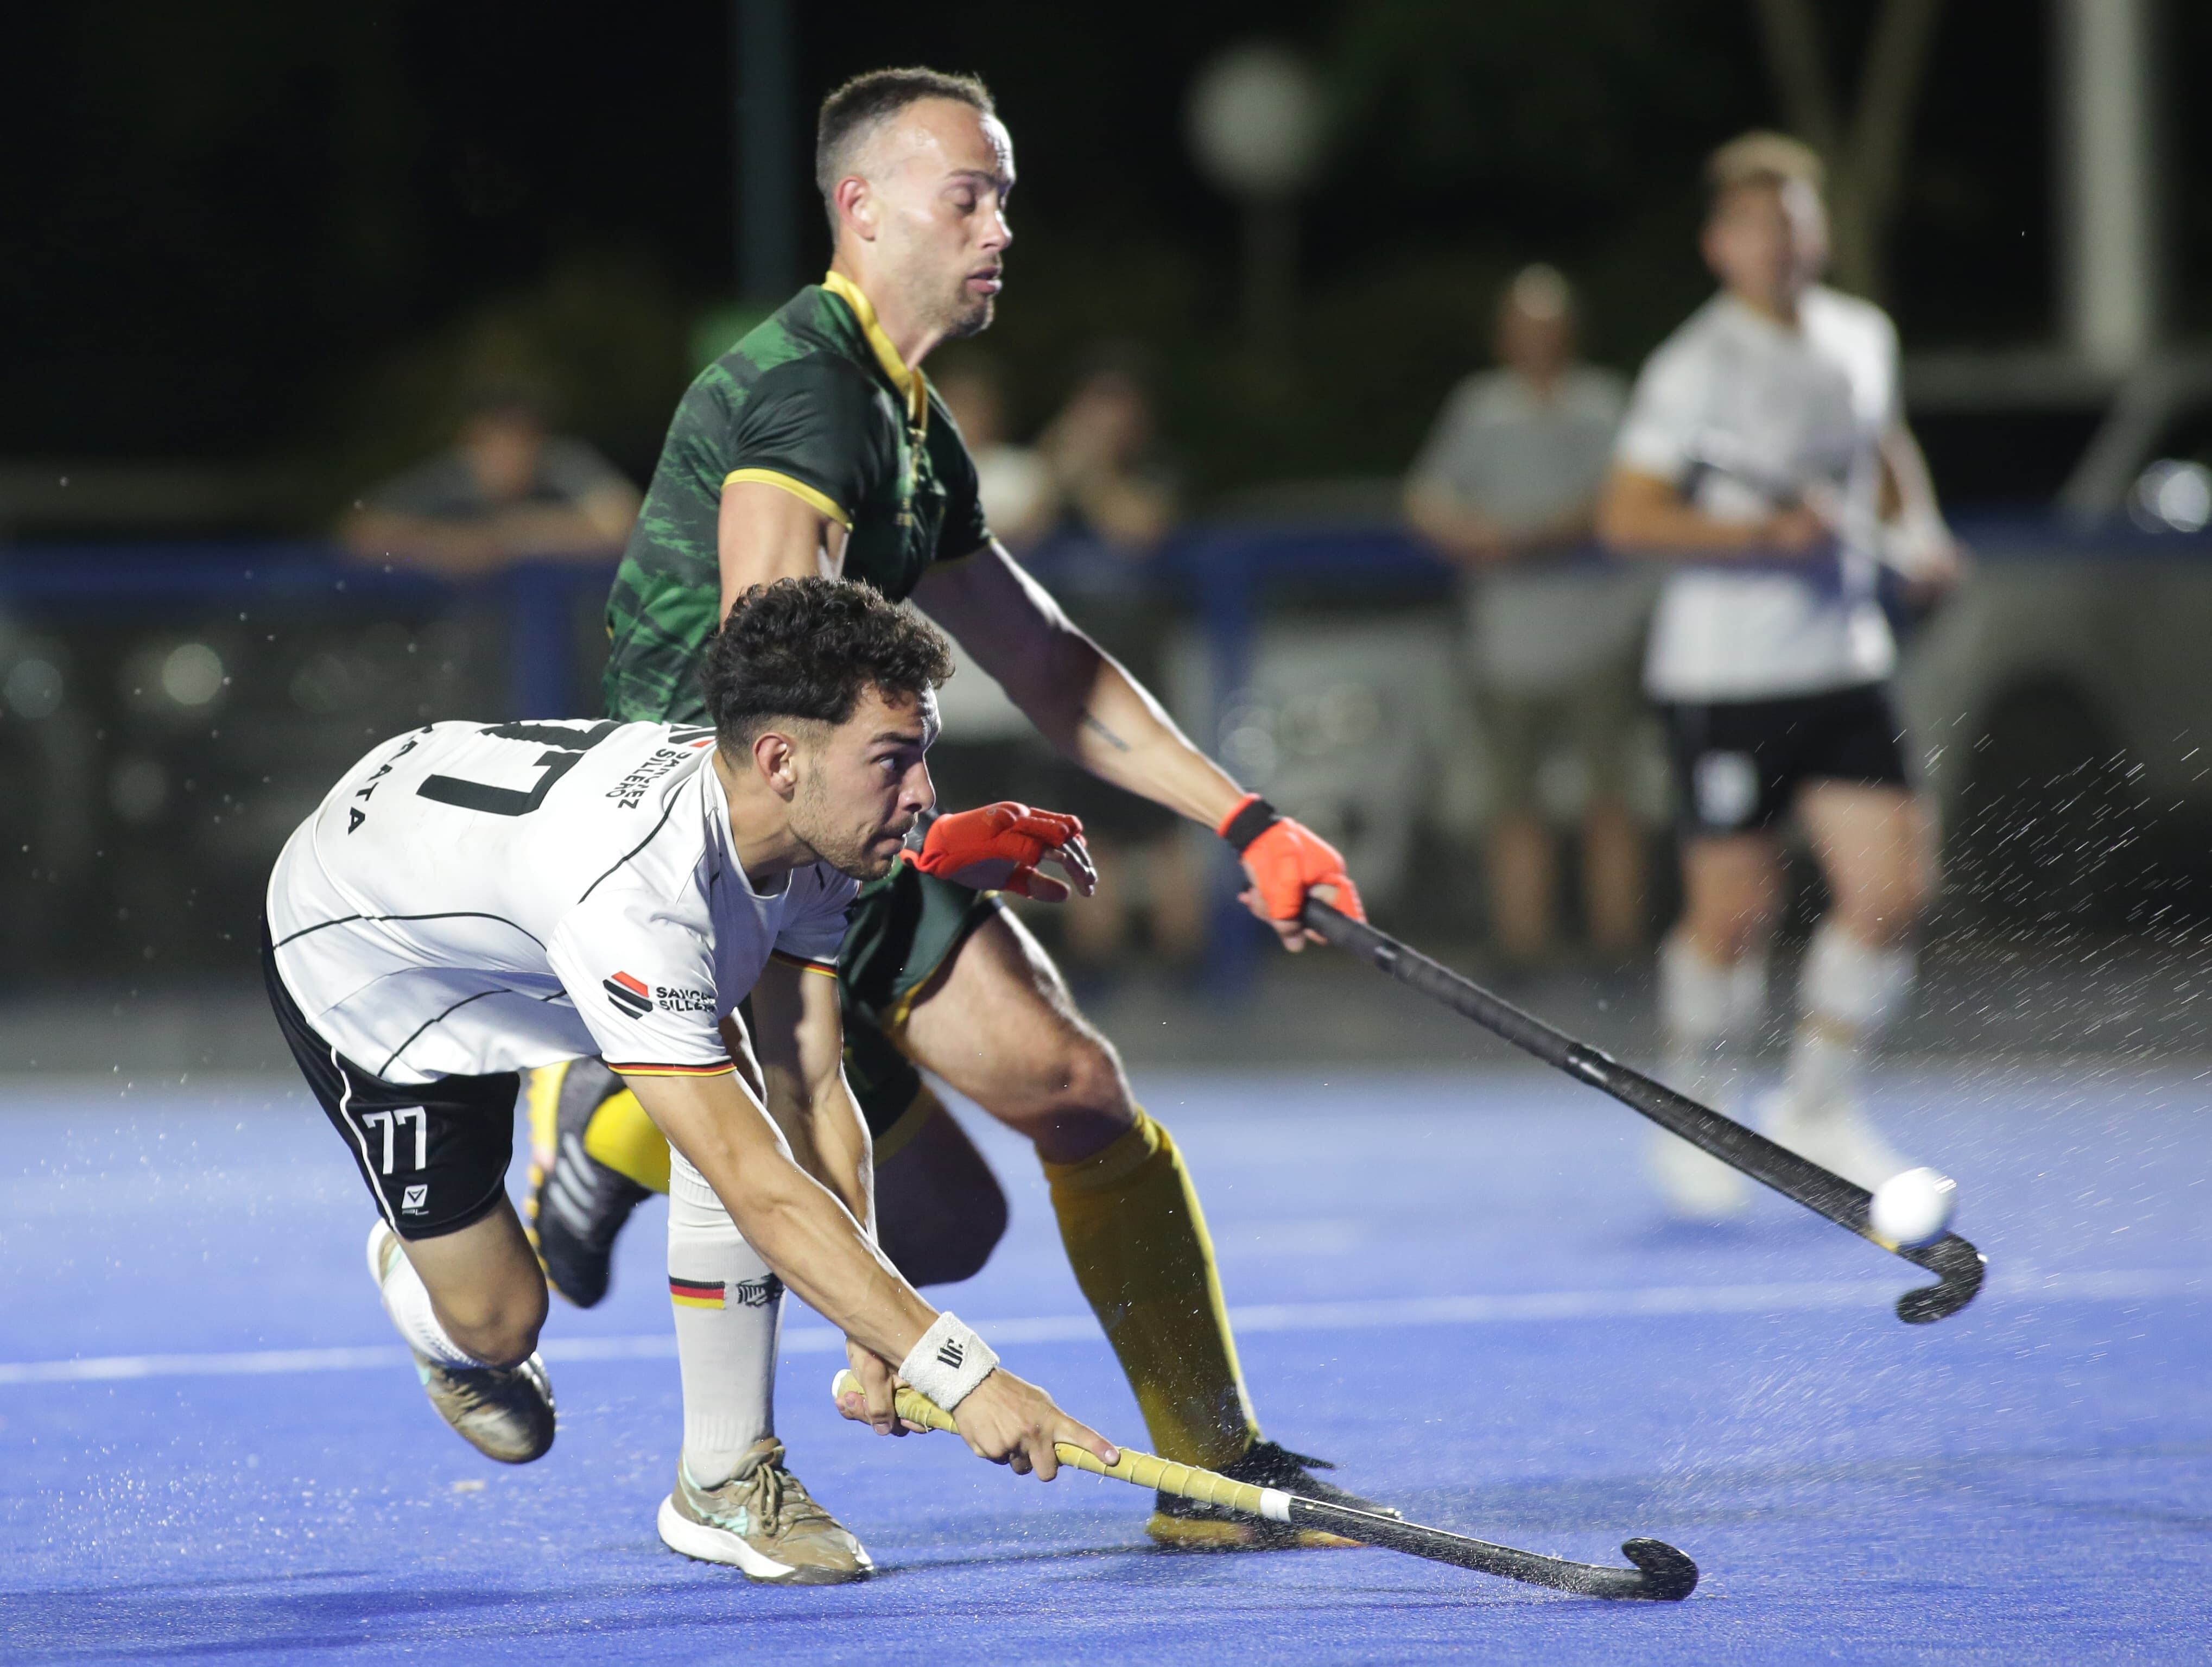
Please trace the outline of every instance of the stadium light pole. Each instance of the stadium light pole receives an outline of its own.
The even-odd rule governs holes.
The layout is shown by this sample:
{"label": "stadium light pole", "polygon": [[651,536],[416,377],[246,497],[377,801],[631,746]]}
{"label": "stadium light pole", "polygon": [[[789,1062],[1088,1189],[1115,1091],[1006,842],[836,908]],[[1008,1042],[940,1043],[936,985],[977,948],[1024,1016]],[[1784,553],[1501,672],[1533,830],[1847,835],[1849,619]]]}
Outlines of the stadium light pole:
{"label": "stadium light pole", "polygon": [[791,0],[732,0],[734,179],[737,192],[735,271],[740,301],[764,307],[778,306],[797,283],[798,250],[793,137],[795,54]]}
{"label": "stadium light pole", "polygon": [[1295,306],[1297,252],[1296,198],[1312,184],[1321,161],[1325,127],[1322,94],[1316,78],[1301,58],[1279,45],[1255,43],[1232,48],[1212,60],[1193,85],[1188,109],[1188,131],[1194,155],[1208,181],[1243,204],[1243,275],[1244,328],[1252,347],[1263,352],[1279,350],[1289,336]]}
{"label": "stadium light pole", "polygon": [[2154,90],[2155,0],[2054,0],[2053,16],[2058,119],[2058,264],[2066,344],[2080,360],[2100,370],[2124,374],[2142,362],[2156,343],[2160,324],[2161,188]]}

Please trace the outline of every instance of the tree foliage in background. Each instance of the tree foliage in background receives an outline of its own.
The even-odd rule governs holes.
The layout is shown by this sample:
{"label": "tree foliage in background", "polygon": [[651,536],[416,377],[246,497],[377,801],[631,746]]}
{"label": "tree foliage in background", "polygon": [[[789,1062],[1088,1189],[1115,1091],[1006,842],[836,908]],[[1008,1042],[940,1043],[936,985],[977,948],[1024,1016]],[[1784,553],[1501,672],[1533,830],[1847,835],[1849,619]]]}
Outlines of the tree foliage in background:
{"label": "tree foliage in background", "polygon": [[[1485,356],[1492,298],[1516,263],[1552,259],[1579,281],[1597,356],[1631,367],[1709,288],[1693,252],[1699,161],[1711,144],[1754,123],[1815,131],[1798,71],[1776,76],[1760,18],[1815,16],[1820,84],[1867,99],[1886,18],[1918,16],[1928,94],[1889,201],[1889,287],[1910,341],[2002,343],[2033,339],[2048,318],[2044,32],[2022,26],[2015,1],[1900,0],[1187,0],[1171,10],[1034,6],[980,13],[852,0],[835,13],[799,7],[801,106],[846,75],[886,63],[926,62],[985,74],[1012,123],[1024,168],[1007,295],[986,348],[1008,368],[1026,422],[1045,418],[1093,344],[1135,337],[1153,347],[1186,472],[1200,491],[1291,478],[1389,473],[1403,465],[1449,384]],[[732,224],[726,0],[678,0],[629,13],[584,0],[540,0],[525,22],[495,0],[369,0],[319,9],[265,0],[89,0],[25,12],[0,58],[0,220],[11,232],[0,310],[21,321],[3,371],[0,453],[286,458],[347,481],[422,442],[445,419],[452,384],[486,340],[531,342],[571,395],[573,421],[635,471],[648,466],[684,370],[682,345],[696,319],[730,299]],[[1200,182],[1184,150],[1182,103],[1198,68],[1223,46],[1265,33],[1306,51],[1329,79],[1337,111],[1330,173],[1301,208],[1301,312],[1280,362],[1255,364],[1237,336],[1237,210]],[[2202,193],[2183,196],[2194,260],[2212,245]],[[2185,149],[2205,149],[2206,117],[2184,101]],[[2188,40],[2212,39],[2195,9],[2179,9]],[[1847,154],[1865,122],[1833,114]]]}

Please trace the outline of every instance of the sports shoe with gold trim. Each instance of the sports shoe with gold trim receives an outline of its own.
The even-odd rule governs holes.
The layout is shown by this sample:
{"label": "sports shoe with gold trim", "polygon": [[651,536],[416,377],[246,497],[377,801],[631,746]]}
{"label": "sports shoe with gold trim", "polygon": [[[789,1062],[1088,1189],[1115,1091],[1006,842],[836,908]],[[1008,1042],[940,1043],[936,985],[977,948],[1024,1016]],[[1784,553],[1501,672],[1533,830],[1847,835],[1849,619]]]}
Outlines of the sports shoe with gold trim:
{"label": "sports shoe with gold trim", "polygon": [[[553,1444],[556,1428],[556,1407],[546,1370],[538,1354],[512,1367],[452,1367],[433,1360],[410,1347],[416,1372],[434,1408],[455,1432],[487,1457],[504,1463],[524,1464],[542,1457]],[[400,1239],[380,1220],[373,1227],[367,1247],[369,1270],[380,1288],[392,1257],[401,1253]]]}
{"label": "sports shoe with gold trim", "polygon": [[659,1508],[657,1528],[665,1544],[687,1557],[732,1566],[756,1582],[794,1585],[836,1584],[865,1579],[872,1571],[872,1561],[859,1541],[811,1499],[802,1482],[783,1466],[784,1447],[772,1436],[753,1445],[730,1479],[711,1489],[696,1485],[680,1458],[676,1487]]}

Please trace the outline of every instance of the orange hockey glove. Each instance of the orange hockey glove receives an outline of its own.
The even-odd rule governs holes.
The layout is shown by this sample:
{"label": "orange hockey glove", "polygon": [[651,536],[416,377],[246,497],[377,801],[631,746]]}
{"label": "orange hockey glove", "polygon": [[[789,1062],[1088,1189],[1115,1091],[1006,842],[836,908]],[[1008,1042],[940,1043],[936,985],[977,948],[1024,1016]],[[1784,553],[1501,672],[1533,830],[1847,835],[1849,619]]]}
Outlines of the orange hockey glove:
{"label": "orange hockey glove", "polygon": [[902,854],[923,872],[979,889],[1004,890],[1050,903],[1066,899],[1071,888],[1060,879],[1037,872],[1040,861],[1051,861],[1062,868],[1085,897],[1096,887],[1096,873],[1082,838],[1082,824],[1076,817],[1034,809],[1017,802],[1005,801],[974,810],[940,816],[930,824],[921,852]]}
{"label": "orange hockey glove", "polygon": [[1244,897],[1258,914],[1275,923],[1297,921],[1309,892],[1317,887],[1333,887],[1332,906],[1354,919],[1366,919],[1356,888],[1345,870],[1342,856],[1333,846],[1296,820],[1282,817],[1258,794],[1248,794],[1219,827],[1217,832],[1236,849],[1252,884]]}

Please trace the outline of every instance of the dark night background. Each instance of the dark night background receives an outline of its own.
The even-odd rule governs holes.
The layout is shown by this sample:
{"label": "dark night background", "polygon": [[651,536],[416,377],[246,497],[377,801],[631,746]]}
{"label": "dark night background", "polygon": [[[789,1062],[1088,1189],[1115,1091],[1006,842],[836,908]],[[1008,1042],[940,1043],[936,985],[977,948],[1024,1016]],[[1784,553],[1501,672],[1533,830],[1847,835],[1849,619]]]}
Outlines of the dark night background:
{"label": "dark night background", "polygon": [[[258,460],[290,467],[333,493],[420,449],[443,423],[456,368],[488,340],[524,343],[559,371],[571,421],[641,477],[649,467],[701,314],[730,298],[734,269],[729,8],[693,0],[623,10],[560,0],[524,9],[475,0],[318,7],[106,1],[19,15],[0,81],[7,154],[0,294],[13,324],[0,411],[0,456]],[[1745,0],[1397,0],[1258,6],[1194,2],[1167,9],[799,7],[799,109],[850,72],[905,60],[981,72],[1016,135],[1021,173],[1010,290],[988,347],[1012,375],[1025,421],[1048,411],[1078,352],[1099,338],[1142,338],[1158,350],[1176,439],[1200,486],[1393,472],[1403,465],[1443,387],[1478,355],[1491,292],[1512,262],[1549,257],[1584,283],[1595,356],[1630,367],[1705,291],[1691,243],[1701,153],[1739,128],[1780,119]],[[1962,0],[1948,7],[1915,132],[1887,294],[1910,350],[2034,344],[2052,333],[2047,40],[2041,8]],[[1220,46],[1263,33],[1307,50],[1328,77],[1339,114],[1325,181],[1304,206],[1301,313],[1292,362],[1255,379],[1237,350],[1237,215],[1189,162],[1182,108],[1194,70]],[[2201,106],[2172,99],[2177,324],[2201,325],[2209,217],[2192,190],[2208,129]],[[1858,0],[1825,7],[1838,73],[1848,76],[1871,9]],[[2172,7],[2170,62],[2201,61],[2212,33],[2205,9]],[[811,212],[803,231],[810,274],[824,240]]]}

